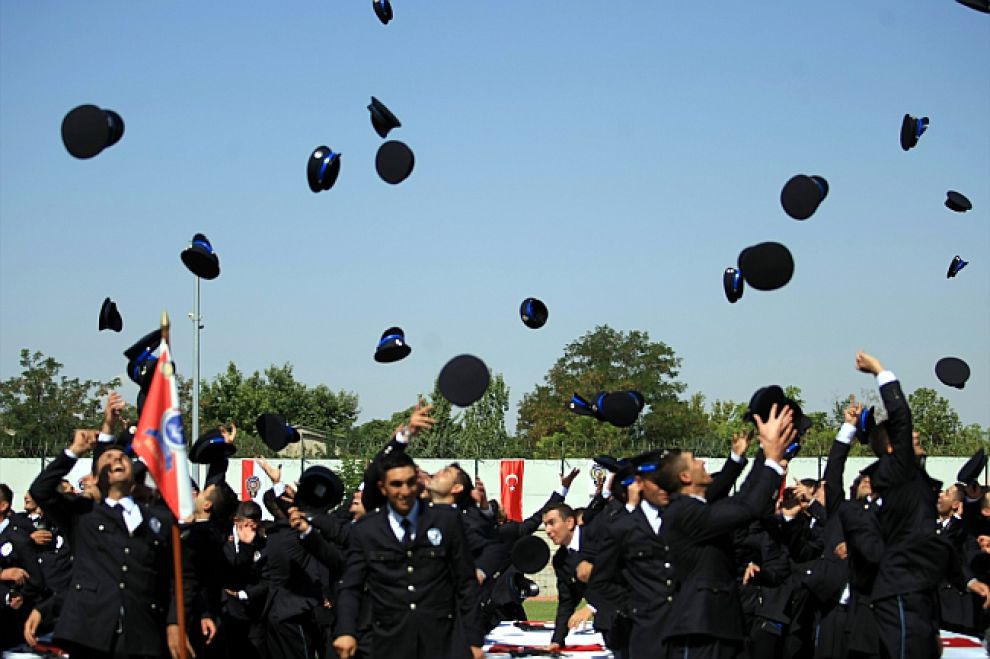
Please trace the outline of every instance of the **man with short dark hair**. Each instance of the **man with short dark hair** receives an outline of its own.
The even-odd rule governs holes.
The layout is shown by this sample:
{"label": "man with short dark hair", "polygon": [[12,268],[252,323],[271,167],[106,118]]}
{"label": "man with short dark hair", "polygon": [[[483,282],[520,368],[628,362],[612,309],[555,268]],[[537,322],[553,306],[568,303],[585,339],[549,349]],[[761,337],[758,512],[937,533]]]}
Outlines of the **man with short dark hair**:
{"label": "man with short dark hair", "polygon": [[673,554],[672,561],[679,586],[678,593],[671,598],[673,605],[664,640],[670,659],[683,657],[720,659],[735,657],[741,650],[746,633],[736,580],[733,532],[770,513],[784,473],[779,463],[784,457],[784,449],[796,435],[791,407],[780,409],[774,404],[767,419],[754,415],[765,457],[764,465],[756,464],[737,496],[708,503],[705,497],[712,479],[703,462],[690,451],[672,451],[661,459],[657,484],[671,496],[663,517],[664,537]]}
{"label": "man with short dark hair", "polygon": [[340,583],[336,635],[333,646],[341,659],[351,659],[357,651],[357,633],[364,591],[371,600],[372,628],[372,659],[481,659],[483,637],[478,619],[477,584],[459,513],[454,507],[421,501],[416,465],[406,453],[397,451],[384,456],[378,464],[380,479],[376,486],[388,502],[386,506],[368,512],[351,530],[346,567]]}
{"label": "man with short dark hair", "polygon": [[569,629],[574,629],[593,618],[594,608],[588,605],[577,610],[577,606],[585,596],[586,584],[578,579],[578,566],[584,558],[587,547],[587,541],[582,532],[573,509],[565,503],[550,505],[543,513],[543,521],[548,538],[558,549],[553,558],[552,563],[556,577],[558,601],[554,630],[549,648],[552,651],[561,651]]}

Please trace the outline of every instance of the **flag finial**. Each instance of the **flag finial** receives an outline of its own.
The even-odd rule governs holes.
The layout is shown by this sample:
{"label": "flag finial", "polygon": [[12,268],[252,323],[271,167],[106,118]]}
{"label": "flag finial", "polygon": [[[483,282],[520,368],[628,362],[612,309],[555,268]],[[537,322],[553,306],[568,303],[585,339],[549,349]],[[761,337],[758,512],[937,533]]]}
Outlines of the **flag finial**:
{"label": "flag finial", "polygon": [[162,338],[165,343],[169,343],[169,335],[170,323],[168,314],[167,310],[163,310],[161,317],[161,328]]}

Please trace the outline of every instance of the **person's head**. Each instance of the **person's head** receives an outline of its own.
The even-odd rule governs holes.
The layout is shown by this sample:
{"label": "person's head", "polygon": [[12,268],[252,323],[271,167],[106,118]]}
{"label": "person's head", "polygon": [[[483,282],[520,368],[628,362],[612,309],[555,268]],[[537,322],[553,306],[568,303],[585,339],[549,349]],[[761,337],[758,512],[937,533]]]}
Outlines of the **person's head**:
{"label": "person's head", "polygon": [[111,495],[116,498],[123,496],[129,496],[134,484],[133,466],[130,458],[120,446],[113,446],[102,450],[99,455],[93,463],[93,469],[97,477],[97,484],[102,495],[106,496]]}
{"label": "person's head", "polygon": [[431,498],[435,503],[456,503],[459,507],[466,508],[473,504],[471,493],[473,486],[470,476],[456,462],[450,464],[436,472],[430,479],[427,486],[430,492]]}
{"label": "person's head", "polygon": [[26,513],[30,515],[36,513],[40,514],[40,509],[29,492],[25,492],[24,497],[24,508]]}
{"label": "person's head", "polygon": [[261,526],[262,514],[261,506],[253,501],[238,502],[234,510],[233,519],[235,527],[239,528],[244,527],[250,527],[256,530]]}
{"label": "person's head", "polygon": [[944,518],[961,512],[964,498],[962,492],[958,486],[954,484],[940,492],[937,501],[937,510],[940,517]]}
{"label": "person's head", "polygon": [[404,452],[399,451],[391,453],[383,458],[379,466],[380,479],[377,484],[382,495],[386,497],[389,505],[400,515],[408,515],[416,503],[419,493],[417,469],[415,464],[411,457]]}
{"label": "person's head", "polygon": [[638,475],[637,478],[641,487],[641,497],[656,508],[662,508],[668,505],[669,501],[669,493],[659,484],[661,477],[661,470],[658,465],[658,468],[652,471]]}
{"label": "person's head", "polygon": [[872,495],[873,491],[872,489],[870,476],[866,474],[859,474],[854,480],[851,487],[851,495],[854,500],[862,500]]}
{"label": "person's head", "polygon": [[78,493],[76,489],[71,482],[67,479],[62,479],[59,486],[59,490],[62,494],[69,495],[73,495]]}
{"label": "person's head", "polygon": [[656,472],[659,472],[656,481],[658,485],[669,493],[679,492],[683,490],[693,493],[703,492],[713,480],[706,469],[704,460],[695,457],[692,451],[670,450],[661,460]]}
{"label": "person's head", "polygon": [[194,515],[195,519],[208,519],[219,524],[228,525],[236,510],[238,503],[236,494],[226,482],[211,483],[195,497]]}
{"label": "person's head", "polygon": [[3,483],[0,483],[0,520],[6,519],[13,511],[13,493],[9,486]]}
{"label": "person's head", "polygon": [[542,519],[548,538],[557,546],[566,546],[571,542],[577,522],[573,509],[566,504],[562,503],[549,507],[543,514]]}

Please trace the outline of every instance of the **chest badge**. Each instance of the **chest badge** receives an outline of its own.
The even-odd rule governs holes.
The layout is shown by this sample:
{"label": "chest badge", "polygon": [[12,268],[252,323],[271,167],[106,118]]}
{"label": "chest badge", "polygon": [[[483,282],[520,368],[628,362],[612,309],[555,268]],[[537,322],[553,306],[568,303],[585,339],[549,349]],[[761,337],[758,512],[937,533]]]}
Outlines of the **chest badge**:
{"label": "chest badge", "polygon": [[156,517],[151,517],[148,523],[150,529],[153,533],[158,534],[161,529],[161,524],[160,520]]}
{"label": "chest badge", "polygon": [[13,550],[12,542],[5,542],[0,548],[0,556],[6,557],[10,556]]}
{"label": "chest badge", "polygon": [[430,543],[434,546],[439,546],[443,539],[442,533],[439,528],[434,527],[427,530],[427,537]]}

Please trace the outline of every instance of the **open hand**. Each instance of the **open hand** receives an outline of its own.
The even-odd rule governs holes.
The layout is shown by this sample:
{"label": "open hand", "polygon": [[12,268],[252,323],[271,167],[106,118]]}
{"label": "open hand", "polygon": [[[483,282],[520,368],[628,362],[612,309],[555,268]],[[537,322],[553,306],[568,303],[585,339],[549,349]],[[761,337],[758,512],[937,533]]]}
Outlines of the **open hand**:
{"label": "open hand", "polygon": [[879,361],[874,357],[860,350],[856,355],[855,362],[856,369],[862,372],[877,375],[884,370]]}

